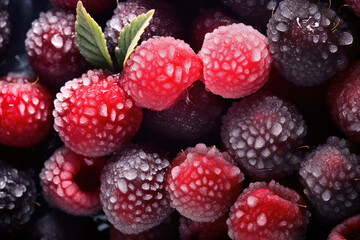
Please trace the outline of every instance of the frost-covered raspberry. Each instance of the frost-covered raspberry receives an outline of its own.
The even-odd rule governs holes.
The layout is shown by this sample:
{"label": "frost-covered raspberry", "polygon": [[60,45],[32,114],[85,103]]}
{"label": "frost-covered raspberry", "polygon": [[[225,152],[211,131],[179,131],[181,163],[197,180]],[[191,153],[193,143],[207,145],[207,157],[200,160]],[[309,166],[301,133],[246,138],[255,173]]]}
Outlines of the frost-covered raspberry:
{"label": "frost-covered raspberry", "polygon": [[347,66],[349,59],[350,52],[355,50],[355,43],[353,35],[350,31],[346,22],[337,16],[336,12],[328,8],[328,3],[317,2],[306,0],[285,0],[280,3],[275,13],[269,21],[267,32],[269,40],[269,48],[275,65],[281,73],[285,76],[287,80],[298,86],[312,86],[324,84]]}
{"label": "frost-covered raspberry", "polygon": [[228,210],[231,205],[240,193],[244,176],[228,153],[219,151],[215,146],[209,147],[203,144],[198,144],[193,148],[187,148],[184,152],[180,152],[173,161],[167,175],[167,184],[166,189],[170,196],[172,206],[182,215],[194,221],[205,222],[213,221],[224,215]]}
{"label": "frost-covered raspberry", "polygon": [[281,177],[298,169],[302,160],[302,154],[297,148],[303,144],[306,136],[307,128],[302,116],[293,104],[274,95],[264,92],[260,92],[238,102],[235,102],[223,118],[223,125],[221,131],[221,136],[222,142],[225,148],[231,155],[236,156],[235,160],[239,163],[243,170],[253,178],[259,180],[268,180]]}
{"label": "frost-covered raspberry", "polygon": [[349,142],[335,137],[329,137],[327,143],[316,148],[306,157],[299,171],[300,179],[304,189],[305,196],[311,204],[317,217],[324,220],[332,220],[330,221],[342,220],[356,213],[360,212],[360,181],[356,181],[360,173],[360,157],[350,152],[349,148],[352,147]]}
{"label": "frost-covered raspberry", "polygon": [[207,88],[212,92],[226,98],[237,98],[244,97],[253,93],[260,89],[266,82],[269,76],[271,64],[271,59],[268,48],[266,37],[251,27],[241,23],[226,26],[222,26],[216,29],[211,33],[206,34],[202,48],[198,54],[203,63],[203,80]]}
{"label": "frost-covered raspberry", "polygon": [[29,221],[31,215],[34,211],[34,202],[36,198],[36,190],[34,182],[28,174],[6,165],[0,161],[0,225],[7,225],[15,223],[20,224],[24,223]]}
{"label": "frost-covered raspberry", "polygon": [[72,215],[81,215],[85,216],[94,214],[99,211],[101,207],[99,195],[100,191],[100,174],[102,169],[105,164],[105,159],[101,158],[90,158],[84,157],[73,152],[69,149],[64,147],[58,150],[44,163],[44,167],[40,174],[40,178],[43,191],[45,197],[49,203]]}
{"label": "frost-covered raspberry", "polygon": [[165,185],[166,185],[165,174],[169,166],[168,160],[152,150],[139,146],[132,146],[128,148],[118,152],[110,158],[109,162],[104,168],[101,177],[101,191],[100,196],[104,212],[107,216],[109,221],[120,231],[126,234],[136,234],[150,229],[158,225],[168,217],[172,211],[169,200],[166,194]]}
{"label": "frost-covered raspberry", "polygon": [[360,144],[360,75],[360,61],[356,61],[352,66],[348,68],[335,79],[331,83],[328,89],[327,98],[327,103],[330,114],[333,121],[340,130],[351,140],[358,144]]}
{"label": "frost-covered raspberry", "polygon": [[160,111],[170,107],[175,102],[182,92],[200,77],[202,69],[201,61],[188,44],[181,40],[178,40],[171,37],[161,37],[149,39],[138,46],[127,61],[122,76],[122,82],[125,89],[139,107],[143,107],[152,110]]}
{"label": "frost-covered raspberry", "polygon": [[79,154],[91,157],[96,157],[108,155],[130,141],[139,128],[142,120],[142,111],[134,105],[132,100],[118,84],[118,80],[116,76],[111,76],[107,73],[100,70],[90,70],[81,77],[68,82],[61,88],[61,92],[57,94],[54,102],[55,108],[53,114],[55,118],[54,127],[67,147]]}
{"label": "frost-covered raspberry", "polygon": [[143,41],[156,36],[171,36],[175,38],[183,38],[183,28],[177,14],[169,4],[161,0],[129,0],[125,2],[119,2],[116,9],[114,10],[114,14],[111,19],[107,23],[104,33],[107,40],[107,44],[110,51],[113,52],[118,44],[118,40],[119,34],[125,25],[129,23],[137,16],[145,13],[154,8],[155,13],[150,23],[149,27],[146,28],[141,38]]}
{"label": "frost-covered raspberry", "polygon": [[332,230],[328,238],[328,240],[342,240],[355,239],[359,239],[360,237],[360,215],[356,215],[354,216],[349,218],[338,225]]}
{"label": "frost-covered raspberry", "polygon": [[[83,4],[86,9],[87,12],[94,15],[102,15],[106,13],[110,10],[116,5],[116,1],[112,0],[100,0],[102,1],[96,0],[82,0]],[[55,6],[60,7],[66,9],[75,13],[78,0],[50,0],[53,4]]]}
{"label": "frost-covered raspberry", "polygon": [[31,29],[27,32],[27,37],[25,41],[26,50],[32,67],[36,74],[50,86],[55,89],[60,88],[65,82],[81,75],[88,68],[88,64],[79,52],[75,37],[75,23],[76,19],[74,14],[62,10],[56,9],[44,13],[40,13],[40,17],[33,21]]}
{"label": "frost-covered raspberry", "polygon": [[269,182],[271,183],[259,182],[251,183],[248,188],[244,190],[230,210],[230,216],[227,222],[229,229],[229,235],[232,240],[243,240],[274,239],[279,240],[300,239],[304,239],[310,214],[302,205],[304,205],[304,201],[295,191],[285,187],[274,181]]}

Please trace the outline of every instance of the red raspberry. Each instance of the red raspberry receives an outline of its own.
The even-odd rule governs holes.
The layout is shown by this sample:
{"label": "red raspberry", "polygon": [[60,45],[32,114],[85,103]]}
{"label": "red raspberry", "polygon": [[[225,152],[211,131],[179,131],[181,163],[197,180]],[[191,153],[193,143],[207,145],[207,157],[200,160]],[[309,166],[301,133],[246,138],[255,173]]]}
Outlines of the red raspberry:
{"label": "red raspberry", "polygon": [[138,106],[158,111],[163,110],[171,106],[186,88],[190,86],[194,81],[198,80],[201,74],[202,68],[201,62],[190,46],[181,40],[177,40],[171,37],[160,37],[147,40],[135,49],[126,63],[123,73],[123,81],[125,88]]}
{"label": "red raspberry", "polygon": [[100,191],[100,174],[102,169],[105,164],[105,159],[101,158],[87,158],[79,155],[64,147],[55,152],[45,163],[40,175],[41,183],[44,195],[48,202],[68,213],[74,215],[90,215],[98,212],[101,208],[99,193]]}
{"label": "red raspberry", "polygon": [[230,217],[227,221],[229,229],[229,235],[231,239],[236,240],[244,239],[249,240],[273,240],[304,239],[306,229],[308,222],[309,212],[302,207],[303,201],[299,195],[294,191],[284,187],[272,180],[270,183],[260,182],[251,183],[248,188],[244,190],[230,210]]}
{"label": "red raspberry", "polygon": [[54,128],[59,134],[65,145],[74,151],[85,156],[95,157],[108,155],[116,150],[122,145],[130,141],[139,128],[142,120],[142,111],[134,105],[132,101],[118,84],[116,77],[109,76],[101,70],[89,71],[80,78],[68,82],[61,89],[61,93],[57,93],[57,98],[54,103],[55,107],[53,114],[55,118]]}
{"label": "red raspberry", "polygon": [[336,226],[331,232],[328,238],[328,240],[335,240],[360,239],[360,215],[355,215]]}
{"label": "red raspberry", "polygon": [[211,9],[205,10],[199,14],[192,24],[189,37],[190,39],[190,44],[196,52],[200,50],[203,44],[204,39],[206,34],[213,32],[217,27],[222,26],[229,25],[235,23],[240,23],[237,20],[229,16],[223,11],[219,8],[214,8],[216,9]]}
{"label": "red raspberry", "polygon": [[[106,13],[110,10],[115,7],[116,3],[116,1],[112,0],[100,0],[102,1],[96,0],[82,0],[83,4],[87,11],[91,14],[98,15],[102,15]],[[54,5],[55,6],[70,10],[74,12],[75,14],[77,4],[79,0],[50,0]]]}
{"label": "red raspberry", "polygon": [[234,162],[228,153],[221,153],[215,146],[211,147],[207,147],[203,144],[198,144],[193,148],[188,148],[183,152],[179,153],[172,163],[171,167],[168,172],[166,188],[170,196],[172,206],[182,215],[194,221],[204,222],[213,221],[225,214],[229,208],[241,191],[242,183],[244,176]]}
{"label": "red raspberry", "polygon": [[29,57],[30,63],[35,72],[42,80],[46,80],[48,85],[56,89],[60,88],[65,82],[81,75],[88,68],[88,64],[79,52],[75,37],[75,21],[76,19],[74,14],[61,10],[51,10],[45,13],[40,13],[40,17],[32,23],[32,28],[28,31],[26,41],[25,39],[26,50]]}
{"label": "red raspberry", "polygon": [[51,114],[52,108],[52,100],[47,90],[37,83],[31,83],[36,80],[27,76],[19,74],[9,74],[9,75],[0,79],[0,143],[8,146],[17,147],[31,147],[41,142],[50,132],[52,124],[52,118]]}
{"label": "red raspberry", "polygon": [[105,166],[101,176],[101,191],[100,196],[103,209],[109,220],[120,232],[127,234],[137,234],[148,230],[158,225],[166,219],[171,213],[170,201],[166,194],[165,186],[166,182],[164,176],[170,164],[167,159],[151,149],[139,146],[132,146],[119,152],[111,158],[109,163]]}
{"label": "red raspberry", "polygon": [[244,97],[253,93],[260,89],[266,82],[269,76],[271,64],[271,60],[268,48],[266,37],[250,26],[242,24],[233,24],[226,26],[222,26],[216,29],[211,33],[205,35],[205,39],[202,48],[198,54],[202,61],[204,66],[203,75],[203,80],[207,88],[214,93],[226,98],[237,98]]}

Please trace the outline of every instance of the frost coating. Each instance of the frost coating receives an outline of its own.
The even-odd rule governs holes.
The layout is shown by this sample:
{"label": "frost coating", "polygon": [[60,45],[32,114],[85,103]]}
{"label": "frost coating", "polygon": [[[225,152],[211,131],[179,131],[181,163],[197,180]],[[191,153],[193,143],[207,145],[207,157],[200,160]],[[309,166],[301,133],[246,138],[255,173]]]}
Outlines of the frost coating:
{"label": "frost coating", "polygon": [[234,162],[228,153],[224,152],[222,153],[214,146],[209,148],[204,144],[198,144],[193,148],[189,148],[182,152],[178,153],[177,157],[173,161],[171,167],[168,173],[166,189],[170,196],[172,206],[182,215],[194,221],[204,222],[213,221],[225,214],[241,190],[242,183],[244,176]]}
{"label": "frost coating", "polygon": [[275,65],[287,80],[298,86],[312,86],[324,84],[339,72],[345,69],[348,63],[348,58],[355,45],[353,36],[344,20],[339,18],[333,10],[328,8],[328,3],[313,3],[307,0],[285,0],[280,3],[275,13],[269,21],[267,32],[269,40],[269,48]]}
{"label": "frost coating", "polygon": [[2,0],[0,3],[0,53],[2,53],[7,50],[5,49],[9,42],[10,38],[10,26],[9,15],[8,10],[9,0]]}
{"label": "frost coating", "polygon": [[302,157],[301,153],[297,149],[303,142],[306,135],[306,125],[302,117],[294,105],[276,96],[264,92],[260,92],[233,104],[226,114],[223,118],[223,125],[221,131],[221,138],[225,148],[232,156],[237,156],[235,159],[240,165],[252,178],[260,180],[268,180],[280,177],[290,173],[299,168]]}
{"label": "frost coating", "polygon": [[111,158],[109,163],[105,166],[101,176],[101,191],[100,196],[103,209],[109,220],[118,230],[126,234],[136,234],[147,230],[160,224],[163,220],[169,216],[172,211],[169,200],[166,194],[164,176],[169,166],[169,162],[157,153],[139,146],[132,146],[119,152]]}
{"label": "frost coating", "polygon": [[271,59],[269,53],[266,37],[251,27],[240,23],[226,26],[222,26],[216,29],[211,33],[206,34],[202,48],[198,54],[203,63],[203,80],[207,88],[212,92],[226,98],[237,98],[244,97],[253,93],[260,89],[268,80],[271,64]]}
{"label": "frost coating", "polygon": [[306,197],[313,207],[318,217],[328,220],[342,220],[356,212],[360,211],[360,182],[355,180],[360,174],[359,156],[354,154],[349,151],[350,143],[342,139],[335,137],[329,137],[326,144],[318,147],[307,156],[304,161],[299,172],[301,182],[304,188],[304,192]]}

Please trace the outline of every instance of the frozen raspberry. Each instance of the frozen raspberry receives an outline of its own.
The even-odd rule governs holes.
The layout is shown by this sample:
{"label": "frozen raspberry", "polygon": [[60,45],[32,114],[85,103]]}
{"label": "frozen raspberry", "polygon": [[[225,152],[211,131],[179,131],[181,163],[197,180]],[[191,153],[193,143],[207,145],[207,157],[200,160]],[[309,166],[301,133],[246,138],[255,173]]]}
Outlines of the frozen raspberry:
{"label": "frozen raspberry", "polygon": [[193,148],[187,148],[184,152],[180,152],[173,161],[167,175],[167,184],[166,188],[170,196],[172,206],[182,215],[194,221],[204,222],[213,221],[224,215],[228,210],[231,205],[240,193],[244,176],[234,162],[228,153],[225,152],[221,153],[215,146],[211,147],[207,147],[203,144],[198,144]]}
{"label": "frozen raspberry", "polygon": [[203,75],[203,80],[207,88],[212,92],[226,98],[237,98],[244,97],[253,93],[260,89],[266,82],[269,76],[271,64],[271,60],[268,49],[266,37],[250,26],[242,24],[234,24],[226,26],[222,26],[216,29],[211,33],[205,35],[204,43],[198,55],[202,61],[204,66]]}
{"label": "frozen raspberry", "polygon": [[10,27],[9,14],[8,10],[9,0],[1,0],[0,3],[0,54],[3,54],[4,52],[5,51],[10,39]]}
{"label": "frozen raspberry", "polygon": [[72,215],[81,215],[85,216],[94,214],[99,211],[101,207],[99,195],[100,191],[100,174],[102,169],[105,164],[105,159],[101,158],[89,158],[81,156],[64,147],[56,151],[45,163],[40,175],[41,183],[44,195],[48,202],[54,205],[60,209]]}
{"label": "frozen raspberry", "polygon": [[222,142],[225,148],[231,155],[236,156],[235,159],[240,165],[245,172],[255,179],[260,180],[269,180],[275,178],[279,178],[298,169],[302,160],[302,154],[298,149],[304,142],[306,134],[306,125],[301,115],[294,105],[274,95],[269,94],[265,92],[260,92],[239,102],[235,102],[223,118],[223,125],[221,131],[221,136]]}
{"label": "frozen raspberry", "polygon": [[227,222],[229,229],[229,235],[231,239],[236,240],[244,239],[249,240],[266,239],[270,240],[274,239],[279,240],[300,239],[304,239],[310,213],[303,207],[304,203],[300,196],[294,191],[279,184],[272,180],[270,183],[260,182],[251,183],[248,188],[244,190],[230,210],[230,216]]}
{"label": "frozen raspberry", "polygon": [[280,3],[275,13],[269,21],[267,32],[269,39],[269,47],[275,65],[281,73],[285,76],[287,80],[298,86],[312,86],[324,84],[339,72],[345,69],[346,65],[348,64],[350,52],[355,50],[354,38],[347,25],[332,9],[328,9],[328,3],[324,3],[320,2],[304,0],[285,0]]}
{"label": "frozen raspberry", "polygon": [[[94,15],[103,15],[115,7],[116,3],[116,1],[112,0],[100,0],[102,1],[96,0],[82,0],[83,4],[87,12]],[[71,11],[75,13],[78,1],[79,0],[50,0],[50,2],[52,2],[54,6],[60,7]]]}
{"label": "frozen raspberry", "polygon": [[104,34],[107,40],[107,44],[110,51],[114,51],[115,48],[118,44],[118,40],[119,34],[123,28],[126,24],[130,23],[133,18],[137,16],[145,13],[154,8],[155,13],[150,23],[149,28],[148,26],[140,39],[145,40],[157,36],[171,36],[175,38],[182,38],[183,34],[183,30],[179,19],[176,13],[172,7],[167,3],[160,0],[129,0],[127,1],[118,3],[117,8],[115,9],[113,17],[107,22]]}
{"label": "frozen raspberry", "polygon": [[35,201],[36,195],[35,183],[28,174],[24,172],[8,166],[1,162],[0,163],[0,226],[6,226],[10,224],[22,224],[29,221],[31,215],[34,211],[34,205],[33,201]]}
{"label": "frozen raspberry", "polygon": [[196,52],[200,50],[203,44],[204,39],[206,34],[211,32],[220,26],[224,26],[229,25],[235,23],[239,23],[239,21],[226,14],[221,8],[217,8],[213,9],[203,10],[194,21],[192,24],[189,35],[190,40],[190,44]]}
{"label": "frozen raspberry", "polygon": [[198,80],[201,74],[202,68],[201,62],[190,46],[181,40],[177,40],[171,37],[160,37],[147,40],[135,49],[126,63],[123,73],[123,83],[125,88],[138,106],[158,111],[166,109],[172,105],[186,88],[190,86],[194,81]]}
{"label": "frozen raspberry", "polygon": [[0,143],[9,146],[23,148],[31,147],[39,143],[46,138],[50,132],[52,124],[52,118],[51,114],[52,108],[52,100],[48,91],[33,79],[23,74],[9,74],[9,75],[0,79]]}
{"label": "frozen raspberry", "polygon": [[331,232],[328,238],[328,240],[341,240],[360,239],[360,215],[355,215],[336,226]]}
{"label": "frozen raspberry", "polygon": [[126,234],[136,234],[150,229],[158,225],[168,217],[172,211],[169,200],[166,194],[165,187],[166,182],[164,176],[169,166],[169,161],[158,153],[144,147],[137,146],[133,146],[119,152],[115,155],[111,157],[110,162],[105,166],[101,176],[101,192],[100,196],[104,211],[110,221],[116,229]]}
{"label": "frozen raspberry", "polygon": [[330,85],[328,90],[327,101],[328,108],[329,108],[332,120],[341,131],[346,134],[347,137],[358,144],[360,144],[360,113],[358,110],[360,107],[360,61],[356,61],[352,66],[348,68],[335,79]]}
{"label": "frozen raspberry", "polygon": [[224,215],[218,219],[213,222],[195,222],[191,220],[184,217],[180,217],[180,227],[179,225],[180,239],[183,240],[221,240],[228,239],[228,233],[227,235],[228,228],[226,223],[227,215]]}
{"label": "frozen raspberry", "polygon": [[358,17],[359,15],[360,17],[360,1],[358,0],[345,0],[350,9],[352,9]]}
{"label": "frozen raspberry", "polygon": [[321,219],[334,221],[338,220],[342,220],[360,211],[360,182],[355,180],[360,174],[360,166],[359,157],[349,151],[350,143],[335,137],[330,137],[324,145],[319,146],[306,157],[299,172],[306,197],[311,204],[317,217]]}
{"label": "frozen raspberry", "polygon": [[176,145],[178,150],[178,146],[181,145],[192,146],[200,142],[206,142],[213,143],[219,136],[221,121],[221,117],[225,108],[225,104],[222,98],[211,93],[205,89],[203,83],[199,81],[197,81],[188,89],[182,93],[182,95],[176,103],[168,109],[163,111],[157,112],[148,110],[144,110],[144,117],[143,126],[151,135],[167,145]]}
{"label": "frozen raspberry", "polygon": [[81,77],[68,82],[61,89],[61,93],[57,93],[57,98],[54,103],[55,107],[53,114],[55,118],[54,128],[59,134],[65,145],[75,152],[84,156],[95,157],[108,155],[116,150],[124,144],[129,142],[139,128],[142,120],[142,111],[134,105],[132,101],[118,84],[117,78],[109,75],[101,70],[89,71]]}
{"label": "frozen raspberry", "polygon": [[61,10],[51,10],[45,13],[40,13],[40,17],[32,22],[32,28],[28,31],[26,41],[25,39],[26,50],[29,56],[30,63],[36,73],[40,78],[42,80],[46,81],[49,86],[55,89],[60,88],[65,82],[81,75],[88,68],[88,64],[84,58],[81,55],[78,49],[75,37],[75,23],[76,19],[74,14]]}

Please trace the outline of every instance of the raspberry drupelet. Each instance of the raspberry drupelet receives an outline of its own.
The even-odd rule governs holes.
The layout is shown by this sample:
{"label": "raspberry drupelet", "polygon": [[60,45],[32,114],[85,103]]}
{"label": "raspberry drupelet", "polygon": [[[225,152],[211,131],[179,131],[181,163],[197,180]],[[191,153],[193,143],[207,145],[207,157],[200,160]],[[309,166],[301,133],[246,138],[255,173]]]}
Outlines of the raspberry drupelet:
{"label": "raspberry drupelet", "polygon": [[213,93],[221,96],[225,98],[238,98],[247,96],[259,90],[267,81],[269,76],[271,65],[271,59],[268,48],[266,37],[250,26],[241,23],[226,26],[222,26],[216,29],[211,33],[206,34],[202,48],[198,54],[203,64],[203,74],[202,79],[209,90]]}
{"label": "raspberry drupelet", "polygon": [[223,118],[223,125],[221,131],[221,137],[223,146],[235,159],[243,170],[254,179],[259,180],[269,180],[282,177],[298,169],[302,160],[302,152],[297,148],[304,143],[307,130],[306,125],[301,114],[292,103],[266,92],[260,92],[235,103],[229,108],[227,113]]}
{"label": "raspberry drupelet", "polygon": [[128,143],[139,129],[142,119],[142,111],[134,105],[132,100],[118,84],[118,79],[116,75],[112,76],[101,70],[90,70],[81,77],[68,82],[61,88],[61,92],[56,95],[57,99],[54,101],[55,109],[53,112],[55,118],[54,127],[67,147],[79,154],[91,157],[96,157],[108,155],[115,151],[123,145]]}

